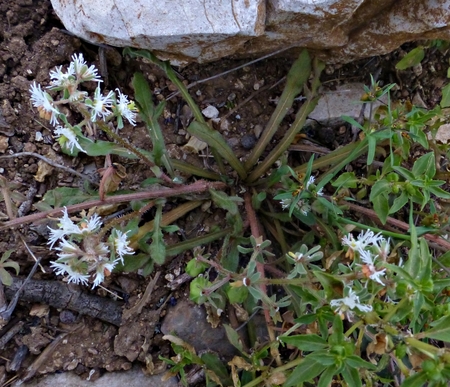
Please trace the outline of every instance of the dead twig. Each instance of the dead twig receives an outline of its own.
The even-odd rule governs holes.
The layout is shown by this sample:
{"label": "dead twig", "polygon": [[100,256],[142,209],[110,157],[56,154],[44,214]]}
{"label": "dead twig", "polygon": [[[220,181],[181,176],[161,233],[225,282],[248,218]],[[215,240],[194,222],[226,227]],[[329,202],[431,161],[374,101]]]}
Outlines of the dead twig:
{"label": "dead twig", "polygon": [[[171,197],[188,194],[201,193],[211,189],[221,190],[225,188],[226,184],[222,182],[208,182],[203,180],[199,180],[193,184],[170,188],[166,188],[119,195],[111,196],[107,197],[103,200],[95,200],[65,207],[68,213],[71,213],[106,204],[125,203],[129,202],[132,200],[140,200]],[[0,225],[0,230],[4,230],[13,227],[33,222],[51,216],[55,216],[59,215],[63,212],[64,208],[59,207],[52,210],[41,212],[15,219],[5,222]]]}
{"label": "dead twig", "polygon": [[[82,290],[79,286],[72,284],[68,284],[58,281],[30,280],[26,283],[23,279],[13,276],[13,284],[5,290],[6,297],[10,299],[14,297],[32,303],[37,302],[47,304],[53,307],[61,309],[67,309],[102,320],[120,327],[122,316],[122,303],[113,300],[109,298],[105,298],[85,293]],[[17,289],[21,289],[20,294]]]}

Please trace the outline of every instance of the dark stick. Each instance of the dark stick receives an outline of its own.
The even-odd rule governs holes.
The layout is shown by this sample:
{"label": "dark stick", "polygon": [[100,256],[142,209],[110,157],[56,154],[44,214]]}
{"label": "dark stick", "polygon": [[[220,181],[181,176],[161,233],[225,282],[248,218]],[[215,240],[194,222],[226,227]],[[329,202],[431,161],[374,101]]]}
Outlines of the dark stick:
{"label": "dark stick", "polygon": [[[67,309],[75,311],[81,314],[90,316],[120,327],[122,316],[122,305],[118,301],[89,294],[83,292],[81,287],[73,284],[67,284],[57,281],[31,280],[24,285],[20,299],[29,302],[35,302],[47,304],[56,308]],[[5,289],[6,297],[10,299],[14,297],[16,293],[23,284],[24,279],[16,277],[12,277],[14,278],[13,284]]]}

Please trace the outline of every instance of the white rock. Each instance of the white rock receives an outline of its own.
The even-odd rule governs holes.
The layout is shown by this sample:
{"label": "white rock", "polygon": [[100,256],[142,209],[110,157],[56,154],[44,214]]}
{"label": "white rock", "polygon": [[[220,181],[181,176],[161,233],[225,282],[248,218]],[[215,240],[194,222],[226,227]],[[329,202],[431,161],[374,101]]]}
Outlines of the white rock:
{"label": "white rock", "polygon": [[55,10],[67,29],[76,35],[94,43],[104,43],[121,47],[128,46],[153,50],[161,59],[169,59],[175,64],[212,61],[232,54],[243,57],[257,56],[285,47],[294,46],[311,48],[321,58],[329,63],[346,62],[360,58],[388,53],[407,41],[430,39],[450,39],[450,0],[267,0],[267,8],[265,0],[231,0],[227,1],[207,0],[104,0],[100,1],[88,0],[69,1],[65,0],[51,0]]}
{"label": "white rock", "polygon": [[205,0],[125,0],[121,1],[109,0],[96,1],[88,0],[71,1],[55,0],[51,2],[55,10],[67,29],[83,39],[93,42],[104,43],[121,47],[128,46],[152,49],[159,52],[166,51],[171,54],[176,53],[179,62],[196,60],[205,61],[234,53],[236,47],[244,45],[250,37],[259,35],[264,32],[265,8],[265,0],[237,0],[227,1]]}
{"label": "white rock", "polygon": [[204,110],[203,108],[202,113],[206,118],[213,119],[217,118],[219,115],[219,110],[215,107],[211,105],[208,105]]}

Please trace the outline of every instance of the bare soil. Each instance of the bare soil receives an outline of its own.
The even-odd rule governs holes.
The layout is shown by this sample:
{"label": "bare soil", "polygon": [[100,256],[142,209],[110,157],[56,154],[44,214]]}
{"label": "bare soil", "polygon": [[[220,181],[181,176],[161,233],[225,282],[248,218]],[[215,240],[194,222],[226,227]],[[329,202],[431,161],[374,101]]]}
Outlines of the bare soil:
{"label": "bare soil", "polygon": [[[15,156],[0,159],[0,174],[16,194],[12,201],[17,204],[26,203],[21,210],[22,216],[36,211],[32,204],[38,203],[46,192],[57,187],[83,187],[83,180],[58,168],[38,180],[39,159],[32,154],[39,154],[98,180],[98,170],[104,166],[104,157],[92,158],[82,154],[74,159],[61,153],[50,126],[41,120],[30,104],[29,89],[32,81],[48,86],[50,70],[59,65],[67,65],[74,53],[83,53],[87,62],[95,64],[105,80],[104,85],[108,90],[118,88],[132,97],[131,78],[137,70],[147,77],[158,101],[166,98],[167,103],[161,123],[171,157],[183,159],[202,168],[215,170],[216,166],[208,151],[196,156],[180,149],[188,140],[185,128],[191,117],[181,98],[173,95],[175,90],[162,71],[152,65],[122,56],[120,48],[94,46],[68,33],[53,12],[49,0],[0,0],[0,126],[0,155]],[[172,293],[166,286],[168,281],[181,275],[188,255],[180,256],[156,270],[161,273],[144,313],[131,322],[137,340],[134,347],[123,343],[117,337],[121,328],[101,313],[101,308],[122,310],[123,305],[133,306],[143,295],[150,279],[136,274],[112,274],[106,285],[113,295],[101,289],[91,290],[66,285],[56,278],[48,264],[55,256],[47,249],[48,221],[0,232],[0,252],[14,249],[12,258],[20,263],[20,277],[27,276],[34,262],[21,237],[41,261],[42,268],[34,276],[33,288],[26,291],[8,324],[0,332],[0,384],[17,375],[22,378],[62,370],[73,370],[86,377],[92,369],[110,371],[131,369],[133,362],[145,363],[146,354],[169,356],[169,350],[157,328],[164,311],[160,304],[170,295],[173,299],[188,298],[189,291],[182,287]],[[259,62],[191,88],[191,93],[202,108],[212,105],[219,109],[222,123],[216,127],[225,137],[239,158],[244,158],[269,119],[284,85],[283,79],[292,64],[292,56],[283,55]],[[376,57],[341,66],[327,66],[322,82],[330,91],[339,83],[360,81],[369,84],[369,74],[376,74],[383,83],[394,82],[398,84],[394,97],[414,99],[431,109],[440,99],[448,61],[438,50],[431,52],[419,69],[399,73],[393,68],[408,46],[382,57]],[[177,224],[182,231],[165,242],[169,244],[206,233],[214,226],[225,226],[224,213],[213,208],[208,211],[196,209]],[[227,59],[212,64],[187,66],[176,70],[187,85],[246,63]],[[310,141],[332,149],[351,140],[350,128],[342,127],[308,133]],[[115,158],[128,173],[121,184],[123,189],[131,189],[152,175],[146,166],[138,162]],[[136,127],[126,126],[121,133],[126,140],[143,148],[151,149],[151,143],[142,121]],[[294,118],[297,106],[293,108],[277,134],[281,137]],[[2,347],[2,336],[15,327],[19,327],[13,339]],[[144,353],[138,335],[151,338]],[[8,220],[4,203],[0,203],[0,221]],[[14,295],[21,280],[16,280],[15,285],[7,291],[8,298]],[[300,162],[307,160],[309,155],[296,152],[294,157]],[[83,295],[82,306],[73,307],[72,302]],[[65,340],[65,346],[57,346],[58,341]],[[44,352],[54,344],[56,350]],[[213,244],[209,249],[213,254],[216,248]],[[11,359],[17,359],[15,365],[11,367]],[[88,313],[97,307],[100,312]]]}

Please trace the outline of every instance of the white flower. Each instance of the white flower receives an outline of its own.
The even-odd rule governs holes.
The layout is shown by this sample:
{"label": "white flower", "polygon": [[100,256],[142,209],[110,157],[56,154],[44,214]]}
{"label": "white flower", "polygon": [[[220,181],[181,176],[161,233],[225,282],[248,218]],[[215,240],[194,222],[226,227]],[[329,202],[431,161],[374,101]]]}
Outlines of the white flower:
{"label": "white flower", "polygon": [[390,253],[390,238],[387,239],[387,240],[383,238],[379,238],[373,245],[373,249],[381,260],[386,261]]}
{"label": "white flower", "polygon": [[292,203],[292,199],[290,198],[284,198],[286,199],[282,199],[280,202],[281,205],[283,210],[284,210],[290,207],[291,203]]}
{"label": "white flower", "polygon": [[310,176],[310,177],[307,183],[306,184],[306,189],[308,190],[310,185],[313,184],[314,184],[315,180],[315,177],[314,176]]}
{"label": "white flower", "polygon": [[317,196],[323,196],[323,188],[324,187],[320,188],[319,192],[318,190],[317,192],[317,194],[316,192]]}
{"label": "white flower", "polygon": [[57,250],[61,251],[58,255],[59,259],[64,259],[64,260],[76,258],[83,254],[83,251],[75,244],[71,242],[64,239],[62,239],[59,245],[56,249]]}
{"label": "white flower", "polygon": [[354,238],[352,234],[350,234],[342,238],[342,244],[351,248],[352,250],[362,252],[368,245],[377,243],[377,241],[381,239],[380,233],[375,235],[371,230],[367,230],[364,232],[362,231],[359,235],[357,239]]}
{"label": "white flower", "polygon": [[104,280],[105,272],[105,270],[111,273],[117,263],[105,261],[101,262],[97,265],[96,270],[95,276],[92,288],[94,288],[101,284]]}
{"label": "white flower", "polygon": [[356,308],[363,312],[368,312],[372,311],[372,306],[368,305],[361,304],[359,298],[354,291],[350,288],[348,296],[343,298],[330,301],[330,306],[335,309],[335,313],[343,313],[349,310]]}
{"label": "white flower", "polygon": [[385,284],[381,281],[380,277],[383,277],[387,269],[377,270],[375,266],[375,260],[377,256],[373,257],[372,253],[366,250],[361,250],[363,251],[359,251],[361,260],[365,264],[362,269],[364,275],[369,278],[378,283],[384,286]]}
{"label": "white flower", "polygon": [[134,102],[130,102],[127,95],[122,94],[120,90],[117,87],[118,96],[118,100],[116,104],[117,110],[120,115],[128,120],[131,125],[135,126],[136,124],[135,119],[136,115],[135,111],[137,111],[137,110],[134,106]]}
{"label": "white flower", "polygon": [[70,265],[53,261],[52,260],[51,265],[57,275],[65,275],[67,272],[68,279],[68,283],[72,282],[76,284],[80,283],[87,286],[89,275],[81,273],[78,272],[72,269]]}
{"label": "white flower", "polygon": [[74,224],[72,220],[68,216],[67,208],[65,206],[63,212],[63,217],[59,219],[59,229],[53,229],[49,227],[50,231],[50,236],[48,244],[50,244],[50,249],[52,249],[54,244],[60,239],[66,236],[73,234],[79,234],[80,230],[78,226]]}
{"label": "white flower", "polygon": [[86,152],[81,146],[78,141],[76,134],[73,130],[74,129],[66,128],[68,127],[57,126],[55,130],[55,134],[56,134],[58,139],[61,138],[62,143],[69,148],[72,153],[74,147],[80,150],[81,151],[86,153]]}
{"label": "white flower", "polygon": [[58,121],[57,117],[59,112],[52,104],[53,100],[50,95],[42,90],[40,85],[36,85],[34,81],[29,90],[31,94],[30,98],[32,102],[34,107],[38,109],[40,117],[49,120],[51,125],[57,125]]}
{"label": "white flower", "polygon": [[116,238],[114,240],[114,244],[116,252],[119,258],[117,259],[120,260],[123,264],[123,256],[126,255],[130,255],[134,254],[134,252],[132,248],[128,246],[129,242],[127,239],[127,233],[123,233],[119,230],[115,230],[116,234]]}
{"label": "white flower", "polygon": [[91,108],[91,119],[93,123],[97,120],[97,116],[104,120],[108,116],[111,114],[111,111],[107,109],[113,106],[114,101],[112,98],[114,97],[114,93],[115,92],[111,91],[105,96],[102,95],[99,87],[97,87],[94,94],[94,101],[86,101],[87,105]]}
{"label": "white flower", "polygon": [[84,234],[88,234],[96,232],[100,227],[102,223],[101,219],[98,214],[95,213],[94,215],[89,218],[86,223],[83,223],[81,228],[80,229],[81,233]]}
{"label": "white flower", "polygon": [[101,82],[101,80],[96,71],[98,71],[94,65],[88,67],[84,59],[83,54],[74,54],[72,57],[72,61],[69,66],[69,71],[72,71],[77,77],[81,81],[96,81]]}
{"label": "white flower", "polygon": [[74,85],[73,78],[72,79],[70,78],[74,76],[74,73],[73,68],[69,67],[67,73],[62,72],[62,66],[61,66],[54,68],[56,69],[49,72],[49,73],[51,80],[49,88],[68,88]]}

